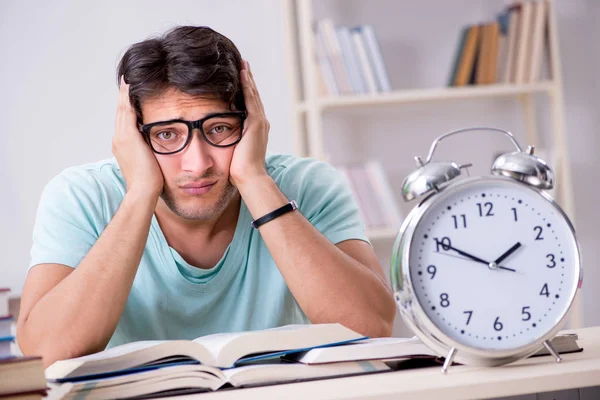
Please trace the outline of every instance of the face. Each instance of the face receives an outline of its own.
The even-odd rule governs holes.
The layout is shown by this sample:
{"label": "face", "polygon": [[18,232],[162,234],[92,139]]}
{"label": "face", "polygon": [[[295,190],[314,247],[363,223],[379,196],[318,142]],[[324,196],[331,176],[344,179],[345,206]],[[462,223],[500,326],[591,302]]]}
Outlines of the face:
{"label": "face", "polygon": [[[212,146],[205,141],[198,130],[194,130],[192,140],[185,149],[178,153],[168,155],[154,154],[162,171],[165,183],[161,197],[172,212],[180,217],[189,220],[208,221],[221,215],[238,191],[229,181],[229,169],[235,146],[220,148]],[[199,120],[208,114],[231,111],[226,103],[220,100],[195,97],[173,89],[157,97],[144,101],[141,107],[144,124],[175,119],[181,119],[191,121]]]}

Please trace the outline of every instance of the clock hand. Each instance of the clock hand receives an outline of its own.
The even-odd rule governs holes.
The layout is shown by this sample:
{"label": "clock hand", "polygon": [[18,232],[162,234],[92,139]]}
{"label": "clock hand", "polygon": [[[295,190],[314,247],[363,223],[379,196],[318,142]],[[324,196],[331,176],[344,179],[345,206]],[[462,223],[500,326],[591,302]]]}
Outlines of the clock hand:
{"label": "clock hand", "polygon": [[[475,260],[464,257],[443,252],[439,252],[438,254],[459,259],[465,261],[476,262],[480,262]],[[499,266],[496,268],[507,270],[514,272],[516,272],[516,270],[511,268],[500,266]]]}
{"label": "clock hand", "polygon": [[447,244],[440,243],[440,244],[444,250],[450,249],[455,251],[460,254],[473,260],[477,262],[482,263],[486,265],[489,265],[490,263],[477,257],[463,251],[459,250],[455,248],[450,245],[445,245]]}
{"label": "clock hand", "polygon": [[516,250],[520,247],[521,247],[521,243],[519,242],[517,242],[517,243],[495,260],[494,262],[497,264],[501,263],[503,261],[509,256]]}

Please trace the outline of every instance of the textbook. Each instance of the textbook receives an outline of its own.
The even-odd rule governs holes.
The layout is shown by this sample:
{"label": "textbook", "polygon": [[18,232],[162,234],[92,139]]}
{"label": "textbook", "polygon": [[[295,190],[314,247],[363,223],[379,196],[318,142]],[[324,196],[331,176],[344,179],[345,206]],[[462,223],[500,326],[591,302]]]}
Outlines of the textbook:
{"label": "textbook", "polygon": [[203,365],[221,368],[231,368],[241,364],[267,358],[271,358],[292,352],[303,351],[318,347],[343,344],[368,338],[351,330],[340,324],[313,324],[311,325],[289,325],[281,327],[254,331],[212,334],[191,340],[139,341],[122,345],[89,355],[55,362],[46,369],[46,376],[49,381],[61,382],[126,374],[131,372],[156,368],[167,365],[195,362]]}
{"label": "textbook", "polygon": [[[306,351],[285,355],[285,359],[306,364],[317,364],[374,359],[385,360],[404,358],[420,358],[425,356],[437,359],[437,354],[415,337],[410,338],[374,338],[329,348],[317,348]],[[576,342],[577,334],[561,334],[552,339],[551,343],[558,352],[562,354],[583,351]],[[547,355],[551,354],[543,347],[530,357]]]}
{"label": "textbook", "polygon": [[13,357],[0,358],[0,398],[4,398],[9,397],[14,398],[18,396],[29,394],[34,398],[39,397],[46,392],[46,380],[44,374],[43,362],[41,357],[23,357],[11,356]]}
{"label": "textbook", "polygon": [[373,361],[347,362],[310,366],[302,364],[296,364],[284,363],[248,365],[224,370],[206,365],[182,365],[168,366],[157,369],[108,378],[62,384],[60,390],[62,394],[61,399],[75,399],[98,400],[120,398],[157,397],[168,396],[218,390],[222,388],[235,388],[337,377],[380,372],[392,370],[383,361]]}

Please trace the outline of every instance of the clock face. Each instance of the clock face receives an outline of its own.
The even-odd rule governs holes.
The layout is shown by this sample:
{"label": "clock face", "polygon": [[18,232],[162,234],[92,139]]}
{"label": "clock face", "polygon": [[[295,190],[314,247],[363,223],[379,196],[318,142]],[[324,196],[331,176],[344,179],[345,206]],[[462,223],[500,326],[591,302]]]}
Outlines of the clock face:
{"label": "clock face", "polygon": [[466,184],[460,183],[440,194],[437,199],[425,212],[415,228],[410,245],[409,260],[410,278],[418,301],[426,315],[441,331],[459,343],[486,350],[505,350],[524,346],[540,338],[554,327],[567,311],[577,288],[580,262],[577,245],[570,225],[558,208],[536,191],[522,184],[504,178],[491,178],[478,179]]}

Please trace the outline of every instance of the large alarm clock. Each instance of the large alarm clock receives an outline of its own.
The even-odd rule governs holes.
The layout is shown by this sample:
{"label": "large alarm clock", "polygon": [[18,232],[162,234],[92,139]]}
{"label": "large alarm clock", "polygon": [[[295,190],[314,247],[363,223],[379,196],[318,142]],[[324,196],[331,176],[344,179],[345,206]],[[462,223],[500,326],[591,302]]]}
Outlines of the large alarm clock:
{"label": "large alarm clock", "polygon": [[[394,245],[391,264],[391,279],[396,303],[405,322],[424,343],[445,359],[443,373],[454,360],[463,364],[492,366],[506,364],[528,356],[545,346],[559,362],[560,356],[549,342],[563,326],[582,280],[582,272],[579,247],[569,218],[545,190],[553,188],[553,173],[545,161],[533,155],[533,146],[523,151],[511,133],[498,128],[468,128],[446,133],[435,140],[425,161],[416,156],[418,169],[408,176],[403,183],[403,196],[406,201],[421,198],[402,224]],[[494,162],[489,176],[463,177],[461,171],[470,165],[431,161],[438,142],[449,136],[467,131],[482,129],[506,135],[516,148],[515,152],[502,155]]]}

